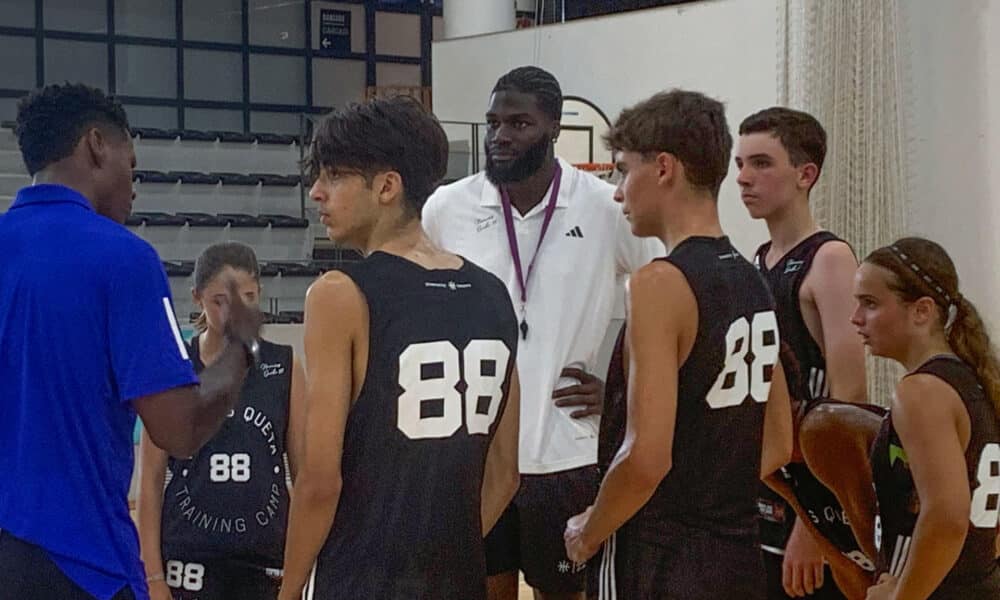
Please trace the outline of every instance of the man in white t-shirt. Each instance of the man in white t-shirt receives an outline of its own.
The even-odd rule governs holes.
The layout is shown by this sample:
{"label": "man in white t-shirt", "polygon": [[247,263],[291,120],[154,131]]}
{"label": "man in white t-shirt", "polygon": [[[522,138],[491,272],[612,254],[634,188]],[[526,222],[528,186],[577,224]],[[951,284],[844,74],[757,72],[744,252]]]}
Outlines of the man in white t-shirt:
{"label": "man in white t-shirt", "polygon": [[554,143],[560,131],[563,93],[552,74],[535,67],[519,67],[500,78],[492,92],[486,116],[486,170],[438,189],[426,203],[421,217],[430,239],[494,273],[507,284],[519,321],[521,336],[518,359],[521,384],[520,490],[485,542],[491,600],[516,600],[518,569],[542,600],[583,599],[583,568],[567,558],[562,537],[565,521],[591,504],[600,481],[595,467],[599,417],[604,383],[593,373],[624,277],[664,252],[660,244],[635,238],[614,199],[611,185],[554,157]]}

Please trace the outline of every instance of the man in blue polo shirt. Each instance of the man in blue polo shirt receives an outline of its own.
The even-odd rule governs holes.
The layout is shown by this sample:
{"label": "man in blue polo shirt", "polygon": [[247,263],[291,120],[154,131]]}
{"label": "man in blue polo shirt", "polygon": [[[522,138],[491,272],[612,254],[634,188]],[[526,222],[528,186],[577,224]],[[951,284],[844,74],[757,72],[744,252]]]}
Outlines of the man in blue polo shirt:
{"label": "man in blue polo shirt", "polygon": [[196,379],[175,319],[166,276],[154,248],[123,227],[134,198],[131,179],[135,158],[122,105],[95,88],[70,84],[45,87],[20,102],[16,130],[23,158],[34,185],[21,190],[9,211],[0,220],[0,597],[22,600],[141,600],[148,597],[136,532],[129,515],[127,496],[133,465],[132,433],[137,412],[154,441],[173,455],[189,456],[213,434],[237,399],[249,362],[253,360],[260,315],[230,292],[229,343],[221,358]]}

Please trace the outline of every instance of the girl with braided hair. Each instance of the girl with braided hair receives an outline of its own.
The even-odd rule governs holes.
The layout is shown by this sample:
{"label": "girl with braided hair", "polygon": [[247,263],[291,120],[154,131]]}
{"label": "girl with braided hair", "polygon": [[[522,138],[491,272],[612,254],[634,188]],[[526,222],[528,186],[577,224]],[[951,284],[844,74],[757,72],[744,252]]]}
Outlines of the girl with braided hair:
{"label": "girl with braided hair", "polygon": [[975,307],[960,294],[955,266],[941,245],[921,238],[905,238],[871,253],[858,269],[855,282],[856,309],[851,319],[873,354],[896,360],[908,371],[897,385],[889,414],[872,446],[871,459],[878,509],[875,530],[880,582],[868,590],[868,600],[895,599],[971,600],[1000,598],[1000,569],[995,559],[1000,497],[1000,366],[984,325]]}

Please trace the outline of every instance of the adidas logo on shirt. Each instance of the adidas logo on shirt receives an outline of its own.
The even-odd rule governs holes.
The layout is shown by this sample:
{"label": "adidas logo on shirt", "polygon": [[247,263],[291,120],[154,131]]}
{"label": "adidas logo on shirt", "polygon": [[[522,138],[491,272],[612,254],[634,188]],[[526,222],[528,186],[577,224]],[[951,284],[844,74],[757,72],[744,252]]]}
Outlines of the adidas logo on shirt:
{"label": "adidas logo on shirt", "polygon": [[576,226],[565,234],[567,237],[584,238],[581,228],[578,226]]}

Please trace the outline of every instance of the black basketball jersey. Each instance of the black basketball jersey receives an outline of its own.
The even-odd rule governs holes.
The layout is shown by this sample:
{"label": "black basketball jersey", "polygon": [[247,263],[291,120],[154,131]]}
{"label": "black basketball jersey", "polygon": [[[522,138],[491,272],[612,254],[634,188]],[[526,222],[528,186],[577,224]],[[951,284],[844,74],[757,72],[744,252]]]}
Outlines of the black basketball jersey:
{"label": "black basketball jersey", "polygon": [[498,278],[467,261],[458,270],[429,270],[394,254],[375,252],[363,261],[343,268],[365,297],[370,315],[369,360],[363,387],[347,418],[341,466],[343,485],[335,519],[317,562],[314,586],[316,598],[349,598],[471,600],[486,598],[486,570],[481,523],[481,489],[488,448],[504,410],[517,348],[517,322],[508,292]]}
{"label": "black basketball jersey", "polygon": [[[990,586],[988,595],[969,592],[984,580],[998,580],[995,544],[998,532],[998,515],[1000,511],[1000,426],[991,402],[972,368],[954,356],[938,356],[929,360],[914,372],[932,375],[939,378],[956,390],[969,414],[971,426],[970,438],[965,454],[971,501],[970,525],[959,559],[931,598],[960,598],[972,600],[1000,597],[1000,585]],[[891,410],[872,446],[871,459],[878,506],[876,537],[879,571],[898,576],[906,565],[913,533],[919,513],[920,502],[908,463],[906,452],[894,427]]]}
{"label": "black basketball jersey", "polygon": [[[266,569],[277,569],[282,567],[289,502],[285,457],[293,356],[292,347],[261,340],[259,367],[248,371],[239,400],[216,435],[189,460],[170,459],[162,515],[162,547],[165,557],[178,557],[187,560],[206,560],[227,559]],[[205,368],[199,357],[199,345],[196,337],[190,345],[190,356],[197,372]]]}
{"label": "black basketball jersey", "polygon": [[[665,259],[683,272],[698,304],[698,329],[694,345],[679,371],[677,412],[673,445],[672,468],[644,507],[629,522],[630,529],[655,532],[692,527],[716,536],[755,544],[757,539],[756,503],[762,447],[764,415],[773,368],[778,359],[779,335],[770,292],[754,267],[735,250],[728,238],[691,237],[683,241]],[[601,440],[621,440],[626,421],[626,402],[618,402],[616,411],[603,417]],[[608,450],[612,457],[617,447]]]}
{"label": "black basketball jersey", "polygon": [[[807,237],[783,256],[769,269],[764,258],[772,245],[770,241],[759,247],[755,256],[755,264],[769,285],[775,300],[776,310],[782,340],[790,346],[799,364],[805,390],[789,390],[796,399],[810,401],[827,396],[829,392],[829,385],[826,376],[826,362],[821,349],[810,333],[802,315],[799,296],[801,287],[811,267],[816,254],[822,245],[832,241],[844,241],[828,231],[819,231]],[[807,398],[796,397],[803,392],[808,393]]]}
{"label": "black basketball jersey", "polygon": [[[789,348],[798,365],[791,365],[783,356],[783,363],[786,373],[798,369],[800,376],[797,384],[789,377],[789,392],[795,401],[809,403],[828,395],[829,387],[826,375],[826,361],[821,349],[808,330],[801,311],[800,298],[801,287],[821,246],[832,241],[844,241],[828,231],[819,231],[805,238],[777,261],[771,268],[767,267],[765,257],[772,246],[769,241],[758,248],[754,261],[774,295],[777,316],[782,340]],[[759,504],[761,515],[761,539],[764,549],[773,552],[783,551],[794,523],[791,507],[776,493],[762,483]],[[832,510],[839,515],[844,514],[833,494],[811,475],[804,465],[790,465],[780,473],[792,486],[803,505],[813,504],[816,509],[833,500]],[[849,526],[838,519],[824,520],[824,532],[831,541],[853,539]],[[839,548],[857,558],[855,562],[870,569],[871,563],[854,540],[850,548]],[[822,498],[822,504],[815,503]]]}
{"label": "black basketball jersey", "polygon": [[626,326],[622,325],[614,346],[606,376],[602,415],[599,432],[597,466],[602,477],[607,471],[623,441],[626,428],[627,379],[625,373],[624,349],[626,334]]}

